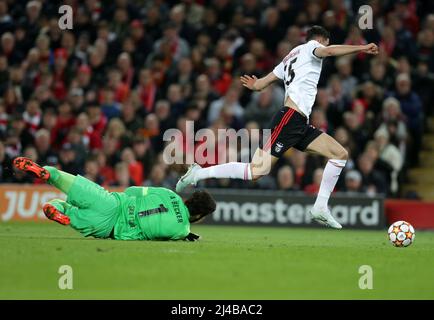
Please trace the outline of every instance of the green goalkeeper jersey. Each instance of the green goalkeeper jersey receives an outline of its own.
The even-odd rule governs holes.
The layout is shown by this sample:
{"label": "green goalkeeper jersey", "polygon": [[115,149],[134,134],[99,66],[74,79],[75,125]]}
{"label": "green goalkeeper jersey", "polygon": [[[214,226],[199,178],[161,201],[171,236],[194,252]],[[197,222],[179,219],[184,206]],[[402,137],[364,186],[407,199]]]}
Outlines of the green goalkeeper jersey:
{"label": "green goalkeeper jersey", "polygon": [[156,187],[131,187],[120,193],[114,193],[120,203],[120,209],[119,216],[114,228],[114,238],[122,240],[175,240],[184,239],[190,232],[189,213],[180,196],[168,189]]}

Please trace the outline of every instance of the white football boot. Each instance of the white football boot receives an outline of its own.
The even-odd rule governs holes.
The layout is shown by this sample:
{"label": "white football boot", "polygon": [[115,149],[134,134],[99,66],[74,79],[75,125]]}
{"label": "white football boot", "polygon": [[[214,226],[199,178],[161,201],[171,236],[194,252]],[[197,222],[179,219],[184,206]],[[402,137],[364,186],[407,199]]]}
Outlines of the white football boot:
{"label": "white football boot", "polygon": [[182,192],[188,185],[192,185],[195,186],[196,184],[194,177],[197,170],[201,169],[201,166],[195,163],[189,167],[189,168],[185,174],[180,178],[176,185],[176,192]]}
{"label": "white football boot", "polygon": [[328,226],[335,229],[342,229],[342,225],[338,223],[331,214],[329,209],[323,210],[315,210],[313,207],[310,211],[310,212],[314,220],[321,224]]}

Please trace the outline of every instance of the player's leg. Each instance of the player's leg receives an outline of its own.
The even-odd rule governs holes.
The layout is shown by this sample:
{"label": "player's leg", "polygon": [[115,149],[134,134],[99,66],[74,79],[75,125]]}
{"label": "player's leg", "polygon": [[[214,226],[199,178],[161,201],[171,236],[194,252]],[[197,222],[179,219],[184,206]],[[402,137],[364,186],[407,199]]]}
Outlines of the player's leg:
{"label": "player's leg", "polygon": [[68,194],[76,178],[76,176],[63,171],[57,169],[57,168],[49,166],[44,166],[43,168],[47,170],[50,174],[50,178],[47,181],[47,183],[52,185],[61,191],[66,194]]}
{"label": "player's leg", "polygon": [[278,158],[265,151],[258,147],[250,163],[232,162],[213,166],[205,168],[200,167],[198,164],[193,164],[189,169],[185,175],[181,177],[176,186],[176,191],[181,192],[187,185],[196,185],[198,181],[214,178],[220,179],[224,178],[248,180],[256,180],[265,175],[267,175]]}
{"label": "player's leg", "polygon": [[114,201],[107,190],[95,183],[79,175],[75,176],[51,166],[46,166],[42,167],[28,158],[20,157],[14,159],[14,165],[19,169],[33,174],[37,177],[46,181],[47,183],[52,185],[67,195],[69,203],[80,208],[88,208],[101,202],[112,202]]}
{"label": "player's leg", "polygon": [[269,153],[264,151],[260,148],[257,148],[250,163],[231,162],[225,164],[217,165],[205,168],[200,168],[195,174],[195,183],[201,180],[212,178],[227,178],[249,180],[256,180],[269,173],[273,165],[278,159]]}
{"label": "player's leg", "polygon": [[43,209],[44,214],[46,215],[48,219],[55,221],[63,225],[69,225],[74,229],[81,233],[84,236],[93,236],[99,238],[105,238],[109,237],[115,223],[111,221],[111,216],[105,214],[100,211],[96,211],[91,209],[82,209],[72,205],[65,201],[58,199],[54,199],[44,204]]}
{"label": "player's leg", "polygon": [[[53,185],[67,195],[67,203],[72,205],[70,211],[62,212],[70,217],[72,226],[86,236],[90,235],[98,237],[107,237],[111,231],[117,218],[119,202],[115,196],[97,184],[79,175],[75,176],[49,166],[41,167],[29,159],[20,157],[14,160],[14,165],[19,169],[31,173]],[[48,217],[56,217],[56,215],[48,213]],[[48,211],[53,207],[47,206]]]}
{"label": "player's leg", "polygon": [[191,165],[187,171],[179,180],[176,185],[176,191],[179,192],[183,191],[188,185],[196,185],[198,181],[213,178],[228,178],[235,179],[252,180],[252,176],[249,163],[233,162],[217,165],[211,167],[203,168],[199,165],[195,163]]}
{"label": "player's leg", "polygon": [[250,167],[252,178],[252,180],[256,180],[264,176],[269,174],[272,168],[278,160],[279,158],[273,155],[269,151],[265,151],[259,147],[255,152],[251,162]]}
{"label": "player's leg", "polygon": [[180,192],[189,185],[196,185],[197,181],[213,178],[225,178],[249,180],[255,180],[269,173],[273,165],[278,159],[291,145],[293,139],[287,139],[286,137],[290,121],[296,110],[285,107],[282,107],[274,116],[270,123],[271,135],[267,141],[256,150],[251,162],[249,163],[232,162],[205,168],[201,168],[198,164],[193,164],[189,169],[184,176],[181,177],[176,186],[176,191]]}
{"label": "player's leg", "polygon": [[[328,207],[328,203],[330,196],[334,189],[341,173],[346,164],[348,157],[348,153],[345,148],[340,145],[337,141],[326,133],[322,133],[311,142],[304,151],[311,153],[321,155],[329,159],[324,170],[319,192],[311,212],[314,217],[318,217],[320,221],[323,214],[329,218],[331,217]],[[336,224],[336,227],[341,228],[340,224]],[[335,224],[335,221],[331,223]]]}
{"label": "player's leg", "polygon": [[346,149],[338,142],[332,137],[326,133],[322,133],[310,143],[307,147],[305,151],[309,153],[316,154],[323,156],[329,159],[334,159],[347,161],[348,157],[348,153]]}
{"label": "player's leg", "polygon": [[72,205],[69,204],[62,200],[58,199],[54,199],[44,204],[43,209],[43,211],[47,218],[51,220],[55,221],[63,225],[69,225],[70,223],[70,219],[69,215],[71,214]]}
{"label": "player's leg", "polygon": [[61,171],[56,168],[48,166],[42,167],[37,164],[30,159],[23,157],[16,157],[13,163],[16,168],[20,170],[25,171],[32,174],[38,178],[45,181],[50,184],[51,184],[61,191],[67,194],[74,181],[75,176],[65,172]]}
{"label": "player's leg", "polygon": [[329,159],[324,170],[319,192],[313,208],[320,209],[327,208],[329,198],[335,187],[343,168],[345,167],[348,157],[348,153],[345,148],[340,145],[336,140],[324,132],[308,145],[306,151],[310,153],[321,155]]}
{"label": "player's leg", "polygon": [[112,194],[99,185],[77,174],[67,193],[67,203],[76,208],[71,210],[69,216],[71,219],[71,226],[85,236],[91,236],[99,238],[107,238],[111,233],[119,215],[120,207],[120,201],[113,192]]}
{"label": "player's leg", "polygon": [[80,216],[83,212],[80,213],[80,209],[82,212],[83,210],[76,207],[63,200],[59,199],[53,199],[43,205],[43,211],[47,218],[51,220],[55,221],[63,225],[70,225],[75,229],[79,231],[84,228],[89,228],[89,223],[82,223]]}
{"label": "player's leg", "polygon": [[[67,201],[58,200],[54,200],[44,205],[43,209],[46,216],[50,219],[66,225],[67,224],[85,236],[91,236],[99,238],[105,238],[109,237],[117,220],[119,204],[114,195],[110,193],[103,188],[89,180],[81,176],[71,176],[74,178],[72,182],[69,186],[64,185],[72,181],[60,181],[63,179],[70,179],[70,176],[62,176],[64,172],[60,172],[60,176],[57,180],[53,181],[53,185],[64,189],[67,195]],[[47,168],[50,172],[54,171]],[[63,223],[68,221],[71,223]]]}

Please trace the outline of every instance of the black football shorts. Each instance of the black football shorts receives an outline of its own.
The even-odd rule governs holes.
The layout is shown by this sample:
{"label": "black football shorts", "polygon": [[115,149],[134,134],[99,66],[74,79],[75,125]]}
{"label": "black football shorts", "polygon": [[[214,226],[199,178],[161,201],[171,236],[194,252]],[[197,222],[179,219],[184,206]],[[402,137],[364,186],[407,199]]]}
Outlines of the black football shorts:
{"label": "black football shorts", "polygon": [[304,152],[308,145],[320,135],[322,134],[322,131],[309,124],[306,118],[294,109],[284,106],[274,115],[269,126],[271,129],[271,137],[263,143],[261,140],[260,148],[265,151],[270,150],[271,154],[276,157],[279,157],[285,153],[289,148],[293,147]]}

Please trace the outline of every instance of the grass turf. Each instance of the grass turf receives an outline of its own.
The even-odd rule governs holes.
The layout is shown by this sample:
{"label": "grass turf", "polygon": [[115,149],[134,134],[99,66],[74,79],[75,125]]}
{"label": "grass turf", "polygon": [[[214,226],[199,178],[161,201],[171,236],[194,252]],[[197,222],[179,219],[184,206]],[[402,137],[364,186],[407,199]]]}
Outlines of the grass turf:
{"label": "grass turf", "polygon": [[[434,299],[434,233],[416,231],[416,242],[408,248],[393,248],[386,239],[386,231],[354,231],[348,230],[273,228],[194,226],[194,230],[204,236],[201,242],[158,242],[99,240],[83,238],[70,228],[51,223],[0,223],[0,299],[335,299]],[[73,269],[73,290],[62,290],[58,288],[59,275],[58,270],[61,265],[70,265]],[[361,265],[370,265],[373,269],[373,290],[360,290],[358,284],[360,276],[358,270]]]}

